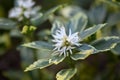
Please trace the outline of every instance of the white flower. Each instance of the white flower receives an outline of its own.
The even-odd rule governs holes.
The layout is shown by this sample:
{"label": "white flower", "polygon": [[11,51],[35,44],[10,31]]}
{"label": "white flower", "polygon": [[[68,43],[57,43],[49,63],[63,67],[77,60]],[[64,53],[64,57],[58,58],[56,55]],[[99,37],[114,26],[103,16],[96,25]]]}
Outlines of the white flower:
{"label": "white flower", "polygon": [[31,0],[17,0],[17,3],[18,7],[28,8],[32,8],[34,5],[36,3]]}
{"label": "white flower", "polygon": [[22,21],[24,18],[28,19],[33,17],[37,15],[38,15],[38,13],[40,9],[40,7],[39,6],[33,7],[33,6],[35,3],[31,0],[17,0],[17,7],[14,8],[10,10],[9,14],[9,18],[14,18],[18,20],[18,21]]}
{"label": "white flower", "polygon": [[25,10],[24,13],[23,13],[26,18],[34,17],[34,16],[38,15],[38,13],[40,9],[40,7],[36,6],[38,7],[33,7],[35,8]]}
{"label": "white flower", "polygon": [[59,28],[57,31],[56,29],[56,33],[57,34],[53,35],[54,40],[52,41],[56,44],[54,46],[56,47],[54,49],[56,54],[57,51],[60,55],[61,57],[61,55],[68,56],[70,52],[71,55],[73,53],[72,50],[73,48],[74,50],[75,46],[79,46],[80,45],[79,40],[80,42],[80,39],[78,35],[78,32],[72,34],[71,29],[69,29],[69,35],[66,34],[65,27],[63,27]]}
{"label": "white flower", "polygon": [[23,18],[21,16],[23,11],[22,8],[18,7],[14,7],[16,8],[11,9],[9,13],[9,18],[18,18],[16,19],[20,20]]}

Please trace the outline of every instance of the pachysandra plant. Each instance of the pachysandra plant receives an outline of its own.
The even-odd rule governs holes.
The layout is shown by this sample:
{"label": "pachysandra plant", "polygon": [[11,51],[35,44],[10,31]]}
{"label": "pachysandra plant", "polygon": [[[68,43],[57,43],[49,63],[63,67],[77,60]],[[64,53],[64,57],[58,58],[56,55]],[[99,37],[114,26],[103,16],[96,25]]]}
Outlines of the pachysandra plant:
{"label": "pachysandra plant", "polygon": [[[27,67],[25,71],[30,71],[36,69],[42,69],[53,64],[57,64],[56,65],[63,61],[69,61],[69,63],[65,62],[70,66],[70,69],[64,69],[59,72],[58,72],[56,76],[57,80],[69,80],[77,73],[77,69],[76,66],[75,61],[79,60],[83,59],[82,60],[89,56],[89,55],[97,53],[104,51],[110,50],[116,43],[119,39],[118,37],[109,37],[101,39],[92,43],[92,45],[83,43],[85,38],[89,37],[97,31],[104,27],[107,24],[101,24],[95,25],[92,27],[86,29],[87,22],[87,17],[84,13],[80,12],[74,16],[65,24],[64,25],[61,21],[57,20],[54,21],[53,26],[51,30],[51,33],[53,38],[51,39],[51,43],[46,42],[42,41],[37,41],[29,43],[23,44],[23,46],[24,46],[37,49],[45,49],[50,51],[51,56],[49,58],[45,59],[40,59],[32,64],[28,67]],[[98,46],[101,43],[103,43],[103,47],[106,43],[107,46],[103,48]]]}

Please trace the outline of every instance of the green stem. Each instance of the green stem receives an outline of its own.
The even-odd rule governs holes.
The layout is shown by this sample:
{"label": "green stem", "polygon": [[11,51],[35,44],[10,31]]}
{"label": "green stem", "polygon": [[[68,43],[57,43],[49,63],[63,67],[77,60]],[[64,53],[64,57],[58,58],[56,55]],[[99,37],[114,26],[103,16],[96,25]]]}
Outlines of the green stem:
{"label": "green stem", "polygon": [[74,68],[75,67],[75,63],[70,57],[69,55],[67,58],[66,56],[66,62],[70,68]]}
{"label": "green stem", "polygon": [[[66,62],[69,66],[71,68],[77,68],[75,67],[76,63],[74,60],[72,60],[70,56],[68,56]],[[74,77],[74,80],[79,80],[79,74],[78,71]]]}

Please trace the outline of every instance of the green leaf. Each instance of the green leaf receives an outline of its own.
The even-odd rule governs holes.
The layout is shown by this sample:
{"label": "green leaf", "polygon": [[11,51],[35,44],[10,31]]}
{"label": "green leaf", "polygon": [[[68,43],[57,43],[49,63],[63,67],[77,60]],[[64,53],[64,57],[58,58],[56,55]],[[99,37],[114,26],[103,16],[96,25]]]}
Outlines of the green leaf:
{"label": "green leaf", "polygon": [[49,10],[42,15],[40,13],[40,15],[36,17],[31,19],[32,24],[36,26],[42,23],[48,19],[50,15],[54,13],[54,12],[59,9],[64,5],[60,5],[58,6],[57,6]]}
{"label": "green leaf", "polygon": [[118,13],[110,14],[107,21],[108,25],[108,26],[112,26],[118,23],[119,23],[120,19],[120,12],[116,12]]}
{"label": "green leaf", "polygon": [[6,29],[4,30],[14,29],[16,27],[16,23],[13,21],[8,19],[2,18],[0,18],[0,29]]}
{"label": "green leaf", "polygon": [[20,46],[16,48],[18,49],[17,50],[21,51],[20,52],[21,62],[21,66],[23,69],[33,62],[34,60],[34,56],[33,58],[34,54],[34,51],[31,49],[26,47],[22,47]]}
{"label": "green leaf", "polygon": [[71,57],[73,60],[85,59],[86,58],[91,54],[93,54],[94,50],[92,49],[88,50],[84,50],[77,53],[72,54]]}
{"label": "green leaf", "polygon": [[92,54],[97,52],[97,49],[94,47],[90,45],[86,44],[82,44],[78,49],[82,51],[89,50],[93,50],[93,53]]}
{"label": "green leaf", "polygon": [[57,64],[61,62],[65,59],[65,56],[61,55],[61,56],[54,54],[54,56],[53,54],[49,60],[50,64],[51,63]]}
{"label": "green leaf", "polygon": [[60,14],[61,14],[66,18],[68,19],[72,17],[76,14],[80,12],[85,12],[78,6],[72,5],[68,5],[66,6],[62,9],[60,10]]}
{"label": "green leaf", "polygon": [[80,12],[78,13],[74,16],[72,17],[74,18],[71,18],[67,25],[68,30],[71,29],[72,29],[73,33],[74,32],[78,31],[76,32],[82,32],[85,28],[87,24],[88,20],[87,21],[87,16],[84,14],[86,13]]}
{"label": "green leaf", "polygon": [[112,37],[107,37],[97,40],[93,42],[92,41],[92,46],[94,46],[98,51],[99,52],[107,51],[115,47],[115,46],[119,41],[120,43],[120,38],[119,37],[111,36]]}
{"label": "green leaf", "polygon": [[37,59],[47,58],[52,55],[50,54],[53,53],[53,50],[43,49],[40,49],[36,50]]}
{"label": "green leaf", "polygon": [[15,29],[10,30],[10,36],[15,37],[22,37],[23,36],[18,28],[13,28]]}
{"label": "green leaf", "polygon": [[58,20],[55,20],[52,25],[51,33],[54,34],[55,34],[57,29],[59,29],[59,28],[64,26],[64,24]]}
{"label": "green leaf", "polygon": [[88,15],[90,22],[94,24],[98,24],[103,22],[106,16],[107,10],[105,6],[106,5],[97,5],[99,6],[92,7],[89,12]]}
{"label": "green leaf", "polygon": [[79,34],[79,35],[82,40],[90,36],[99,30],[107,24],[99,24],[97,25],[96,25],[85,30]]}
{"label": "green leaf", "polygon": [[49,59],[39,59],[39,60],[35,62],[25,69],[25,71],[30,71],[36,69],[42,69],[51,65],[53,64],[51,63],[49,63]]}
{"label": "green leaf", "polygon": [[101,0],[104,2],[113,6],[118,7],[120,8],[120,2],[119,2],[116,0]]}
{"label": "green leaf", "polygon": [[36,41],[34,42],[28,43],[21,45],[23,46],[31,48],[40,49],[47,49],[52,50],[53,48],[52,44],[46,42],[40,41]]}
{"label": "green leaf", "polygon": [[115,47],[111,49],[112,52],[117,55],[120,55],[120,43],[118,43]]}
{"label": "green leaf", "polygon": [[58,72],[56,76],[57,80],[69,80],[76,74],[77,70],[76,68],[74,69],[64,69],[59,72]]}

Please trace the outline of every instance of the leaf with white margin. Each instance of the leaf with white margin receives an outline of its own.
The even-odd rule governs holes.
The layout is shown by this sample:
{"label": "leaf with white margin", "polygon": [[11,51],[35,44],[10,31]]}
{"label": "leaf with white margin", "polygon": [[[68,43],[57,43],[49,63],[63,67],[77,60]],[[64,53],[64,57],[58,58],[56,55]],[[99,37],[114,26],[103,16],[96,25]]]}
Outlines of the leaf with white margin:
{"label": "leaf with white margin", "polygon": [[90,23],[95,24],[103,23],[103,22],[105,19],[107,12],[106,6],[104,5],[97,5],[99,6],[91,7],[91,8],[88,13],[88,15]]}
{"label": "leaf with white margin", "polygon": [[97,50],[99,52],[107,51],[115,47],[117,43],[119,43],[120,42],[120,38],[118,37],[112,36],[110,37],[105,37],[101,39],[95,41],[91,43],[93,47],[94,46]]}
{"label": "leaf with white margin", "polygon": [[112,49],[111,50],[112,52],[117,55],[120,55],[120,43],[119,43]]}
{"label": "leaf with white margin", "polygon": [[105,26],[107,24],[99,24],[97,25],[96,25],[85,30],[79,34],[79,35],[82,40],[90,36]]}
{"label": "leaf with white margin", "polygon": [[49,63],[49,59],[39,59],[39,60],[35,62],[25,69],[25,73],[26,71],[30,71],[36,69],[42,69],[51,65],[53,64],[51,63]]}
{"label": "leaf with white margin", "polygon": [[42,41],[33,41],[35,42],[27,43],[26,43],[21,46],[29,47],[29,48],[42,49],[47,49],[52,50],[53,48],[52,44]]}
{"label": "leaf with white margin", "polygon": [[0,29],[11,30],[9,29],[14,29],[17,25],[16,26],[17,23],[9,19],[4,18],[0,18]]}
{"label": "leaf with white margin", "polygon": [[77,53],[72,54],[70,57],[74,60],[85,59],[86,58],[91,54],[93,54],[94,50],[92,49],[88,49],[90,50],[84,50]]}
{"label": "leaf with white margin", "polygon": [[100,0],[108,4],[119,8],[120,6],[120,2],[116,0],[117,1],[113,0]]}
{"label": "leaf with white margin", "polygon": [[57,54],[58,55],[54,54],[53,54],[49,60],[49,62],[57,65],[58,63],[62,62],[65,58],[66,57],[62,55],[60,56]]}
{"label": "leaf with white margin", "polygon": [[61,29],[59,28],[64,27],[64,25],[61,21],[57,20],[55,20],[52,25],[51,32],[53,34],[57,33],[56,32],[56,30]]}
{"label": "leaf with white margin", "polygon": [[52,8],[43,14],[40,13],[40,15],[35,17],[36,18],[32,18],[31,20],[31,22],[33,25],[37,25],[41,24],[48,19],[51,14],[52,14],[57,10],[63,7],[65,5],[59,5],[57,6],[53,8]]}
{"label": "leaf with white margin", "polygon": [[97,52],[98,52],[96,48],[91,45],[86,44],[82,44],[79,48],[76,48],[82,51],[89,50],[93,50],[93,53],[92,54],[96,53]]}
{"label": "leaf with white margin", "polygon": [[84,14],[86,13],[80,12],[79,11],[76,15],[71,18],[67,25],[68,30],[71,29],[73,33],[74,32],[82,32],[85,28],[87,24],[88,20],[86,15]]}
{"label": "leaf with white margin", "polygon": [[64,69],[59,72],[58,72],[56,76],[57,80],[69,80],[76,74],[77,70],[75,67],[74,69],[72,68],[70,69]]}

